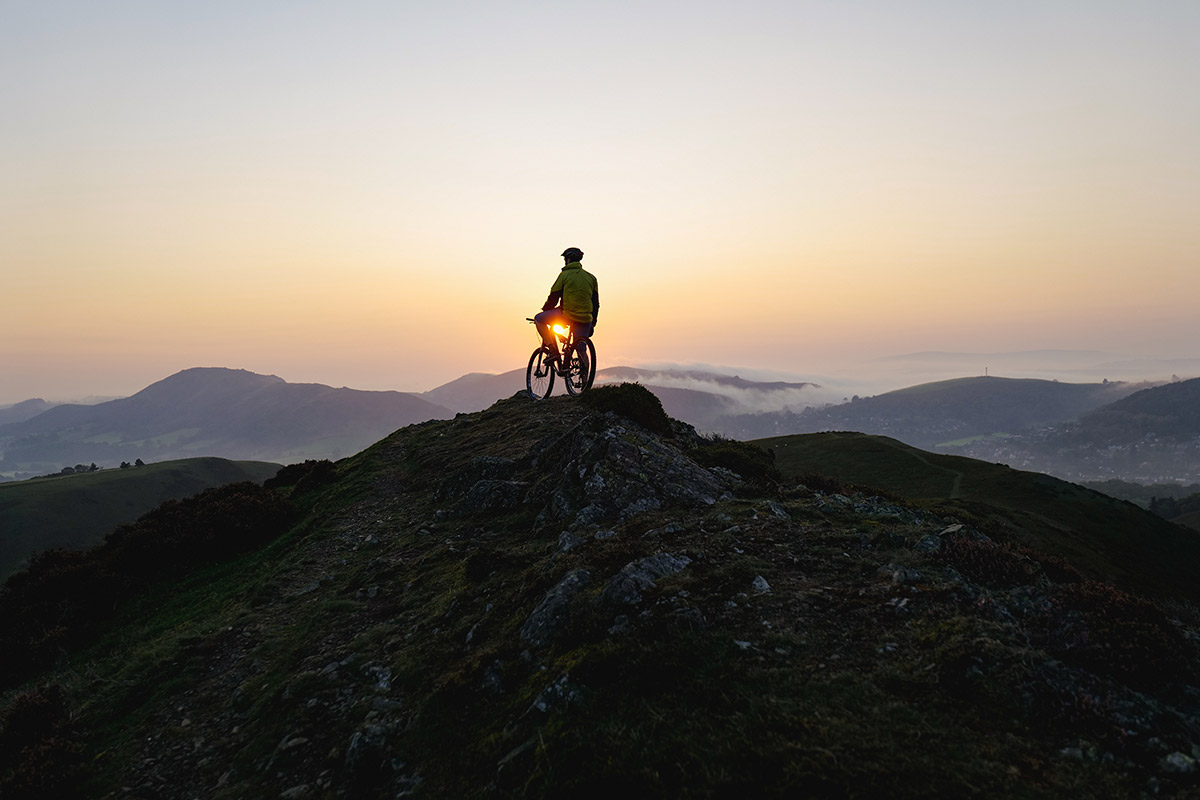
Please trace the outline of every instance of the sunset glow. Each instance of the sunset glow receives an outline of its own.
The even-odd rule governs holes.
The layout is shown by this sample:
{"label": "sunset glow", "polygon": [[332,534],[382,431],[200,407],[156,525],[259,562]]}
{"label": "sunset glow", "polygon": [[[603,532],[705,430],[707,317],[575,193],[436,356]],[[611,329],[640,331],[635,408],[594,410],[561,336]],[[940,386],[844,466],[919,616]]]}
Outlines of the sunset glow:
{"label": "sunset glow", "polygon": [[568,246],[578,246],[599,282],[602,308],[595,339],[601,365],[700,362],[813,374],[879,356],[922,351],[1104,350],[1159,358],[1197,355],[1200,285],[1200,4],[1087,2],[981,4],[856,2],[643,3],[167,3],[15,2],[0,4],[0,176],[0,402],[128,394],[188,366],[226,366],[336,386],[423,391],[467,373],[520,369],[539,339],[525,319],[541,308]]}

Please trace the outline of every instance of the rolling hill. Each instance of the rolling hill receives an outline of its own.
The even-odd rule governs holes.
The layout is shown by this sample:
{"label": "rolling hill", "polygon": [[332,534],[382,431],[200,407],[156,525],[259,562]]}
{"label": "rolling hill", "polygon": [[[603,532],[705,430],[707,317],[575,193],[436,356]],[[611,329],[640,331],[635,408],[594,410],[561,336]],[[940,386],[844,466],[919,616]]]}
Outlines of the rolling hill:
{"label": "rolling hill", "polygon": [[1084,442],[1099,446],[1121,445],[1142,441],[1148,437],[1184,442],[1200,438],[1200,377],[1166,384],[1141,390],[1083,414],[1078,421],[1063,430],[1057,439],[1064,442]]}
{"label": "rolling hill", "polygon": [[1105,580],[1150,593],[1163,591],[1200,597],[1200,588],[1188,586],[1200,562],[1200,536],[1126,501],[1046,475],[963,457],[929,453],[887,437],[847,432],[796,435],[756,440],[752,443],[774,451],[780,472],[795,478],[815,472],[849,484],[882,490],[945,513],[967,517],[1004,539],[1059,556]]}
{"label": "rolling hill", "polygon": [[243,481],[260,482],[276,474],[281,465],[261,462],[236,462],[218,458],[206,457],[152,464],[126,469],[109,469],[90,473],[42,478],[0,484],[0,581],[16,570],[34,552],[55,547],[78,549],[94,545],[119,524],[132,522],[143,514],[168,500],[189,496],[211,487]]}
{"label": "rolling hill", "polygon": [[46,411],[56,405],[39,398],[35,398],[0,408],[0,425],[25,421]]}
{"label": "rolling hill", "polygon": [[1121,480],[1143,484],[1200,482],[1200,378],[1164,384],[1140,390],[1081,415],[1078,419],[1015,436],[1003,441],[966,442],[952,449],[960,454],[1046,472],[1072,480],[1095,482]]}
{"label": "rolling hill", "polygon": [[805,433],[834,430],[850,430],[889,436],[919,447],[932,447],[951,441],[1018,432],[1067,421],[1135,391],[1140,387],[1125,383],[1075,384],[1046,380],[975,377],[927,383],[823,408],[813,408],[799,413],[746,415],[721,421],[723,432],[736,438],[749,439],[791,433]]}
{"label": "rolling hill", "polygon": [[453,415],[449,410],[412,395],[398,392],[370,392],[312,384],[290,384],[275,376],[221,368],[199,368],[182,371],[150,386],[130,397],[89,406],[59,405],[23,422],[0,426],[1,472],[37,474],[56,471],[63,466],[94,462],[106,467],[141,458],[146,462],[202,456],[287,463],[312,458],[338,457],[354,453],[403,425]]}
{"label": "rolling hill", "polygon": [[[813,447],[775,448],[783,472],[817,469],[819,474],[779,481],[761,447],[706,438],[664,416],[653,396],[637,387],[610,385],[576,399],[511,397],[481,411],[404,428],[349,459],[298,471],[287,485],[220,490],[150,513],[122,536],[86,554],[50,559],[9,579],[0,592],[0,675],[10,690],[0,708],[0,795],[9,796],[379,798],[737,797],[1046,798],[1184,796],[1196,788],[1194,710],[1200,617],[1194,610],[1200,571],[1189,540],[1146,519],[1097,495],[928,454],[877,437],[817,436]],[[848,485],[856,470],[927,500],[878,497]],[[1100,554],[1077,564],[1063,560],[1080,548]],[[1160,536],[1169,537],[1175,563],[1167,566]]]}

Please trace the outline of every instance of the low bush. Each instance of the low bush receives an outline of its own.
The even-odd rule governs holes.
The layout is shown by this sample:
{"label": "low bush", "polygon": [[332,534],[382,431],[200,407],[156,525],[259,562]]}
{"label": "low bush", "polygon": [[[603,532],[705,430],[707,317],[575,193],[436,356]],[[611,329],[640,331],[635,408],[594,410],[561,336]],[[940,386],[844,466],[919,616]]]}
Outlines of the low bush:
{"label": "low bush", "polygon": [[670,419],[665,412],[658,397],[639,383],[622,383],[618,385],[606,385],[593,388],[580,396],[580,402],[598,411],[610,411],[626,418],[655,433],[670,436],[672,432]]}
{"label": "low bush", "polygon": [[332,482],[336,479],[336,466],[328,459],[318,460],[308,459],[302,463],[288,465],[281,468],[274,477],[266,480],[263,485],[268,489],[277,489],[295,487],[295,491],[302,493],[315,489]]}
{"label": "low bush", "polygon": [[63,694],[58,686],[50,685],[35,688],[15,696],[0,716],[0,796],[10,800],[80,797],[79,783],[82,776],[82,745],[72,727]]}
{"label": "low bush", "polygon": [[1052,596],[1053,606],[1042,618],[1041,644],[1050,652],[1064,661],[1100,674],[1122,679],[1135,688],[1159,688],[1162,683],[1185,679],[1194,669],[1196,658],[1194,647],[1154,603],[1097,581],[1083,581],[1058,587]]}
{"label": "low bush", "polygon": [[1030,584],[1041,573],[1041,566],[1030,555],[1010,545],[981,541],[964,536],[952,535],[943,537],[941,548],[937,552],[938,560],[949,564],[972,581],[995,587],[1010,587]]}
{"label": "low bush", "polygon": [[706,467],[719,467],[731,470],[750,482],[759,483],[767,481],[776,483],[782,479],[775,465],[775,454],[773,450],[762,448],[748,443],[717,436],[713,436],[694,449],[692,455],[697,462]]}

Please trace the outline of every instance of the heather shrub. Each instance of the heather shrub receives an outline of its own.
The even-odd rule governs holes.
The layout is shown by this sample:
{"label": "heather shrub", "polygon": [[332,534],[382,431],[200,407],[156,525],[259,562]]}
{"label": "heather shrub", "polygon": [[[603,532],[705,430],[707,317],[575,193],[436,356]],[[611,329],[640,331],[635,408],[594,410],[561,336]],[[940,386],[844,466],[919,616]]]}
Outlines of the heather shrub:
{"label": "heather shrub", "polygon": [[626,418],[653,432],[664,435],[671,435],[672,431],[670,420],[664,410],[658,397],[638,383],[622,383],[618,385],[608,385],[596,387],[582,394],[579,399],[585,405],[598,411],[610,411]]}
{"label": "heather shrub", "polygon": [[299,464],[293,464],[282,467],[275,476],[265,481],[263,485],[268,489],[278,489],[296,486],[296,491],[302,493],[330,483],[336,478],[336,468],[333,462],[326,459],[320,460],[309,459]]}
{"label": "heather shrub", "polygon": [[1113,676],[1137,687],[1157,688],[1161,683],[1184,679],[1189,675],[1196,660],[1193,647],[1157,606],[1149,601],[1096,581],[1084,581],[1057,587],[1051,597],[1054,605],[1042,618],[1041,644],[1051,653],[1068,662],[1100,674]]}
{"label": "heather shrub", "polygon": [[1029,584],[1035,580],[1040,571],[1039,564],[1023,552],[1009,545],[982,541],[965,536],[945,536],[937,555],[938,560],[947,563],[972,581],[995,587],[1009,587]]}
{"label": "heather shrub", "polygon": [[806,473],[794,479],[795,483],[812,490],[827,494],[837,494],[848,495],[854,493],[854,487],[835,478],[815,473]]}
{"label": "heather shrub", "polygon": [[70,725],[69,715],[61,688],[51,685],[36,688],[17,695],[0,716],[0,796],[9,800],[38,799],[79,796],[77,783],[82,776],[82,747]]}
{"label": "heather shrub", "polygon": [[692,451],[693,458],[700,464],[707,467],[719,467],[731,470],[749,482],[780,481],[780,475],[775,465],[775,454],[773,450],[766,449],[747,443],[717,436],[706,440]]}

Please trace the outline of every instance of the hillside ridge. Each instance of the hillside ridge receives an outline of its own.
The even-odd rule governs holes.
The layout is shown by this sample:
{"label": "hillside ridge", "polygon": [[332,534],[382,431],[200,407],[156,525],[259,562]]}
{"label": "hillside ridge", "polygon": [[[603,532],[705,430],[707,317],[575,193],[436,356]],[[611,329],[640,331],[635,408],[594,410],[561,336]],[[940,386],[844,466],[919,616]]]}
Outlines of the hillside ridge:
{"label": "hillside ridge", "polygon": [[[12,725],[11,705],[71,708],[36,751],[38,776],[80,781],[96,797],[558,797],[577,792],[644,796],[1123,797],[1195,789],[1200,730],[1195,720],[1198,617],[1188,604],[1148,599],[1090,578],[1067,562],[999,538],[999,529],[817,475],[781,480],[765,449],[700,435],[667,417],[645,389],[618,386],[538,403],[518,394],[481,412],[409,426],[335,466],[291,469],[275,486],[298,522],[262,547],[145,593],[102,627],[103,638],[37,679],[62,694],[20,695],[0,717]],[[16,787],[24,772],[0,762],[0,788]],[[0,594],[0,607],[14,600],[11,580]]]}

